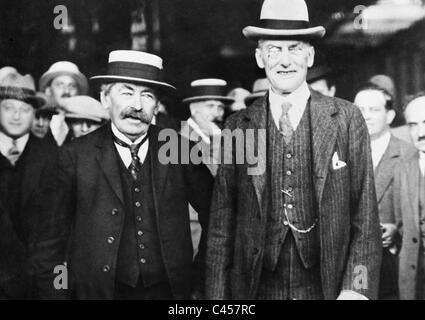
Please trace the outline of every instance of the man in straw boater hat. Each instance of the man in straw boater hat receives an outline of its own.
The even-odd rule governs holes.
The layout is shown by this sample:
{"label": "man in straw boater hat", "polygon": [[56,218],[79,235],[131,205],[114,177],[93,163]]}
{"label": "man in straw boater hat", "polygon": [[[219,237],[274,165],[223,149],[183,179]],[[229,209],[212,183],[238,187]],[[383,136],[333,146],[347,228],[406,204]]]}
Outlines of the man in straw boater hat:
{"label": "man in straw boater hat", "polygon": [[[193,263],[188,207],[189,202],[201,216],[201,222],[207,221],[212,185],[212,178],[206,166],[180,163],[175,165],[162,161],[161,148],[167,142],[159,139],[160,128],[150,124],[160,96],[176,89],[162,80],[162,59],[156,55],[135,51],[119,50],[110,52],[107,74],[90,78],[94,83],[101,86],[101,103],[109,112],[111,123],[64,146],[61,151],[57,177],[51,183],[51,203],[45,210],[50,220],[37,246],[37,254],[34,260],[38,264],[37,281],[41,298],[48,298],[57,295],[80,299],[189,299],[193,289],[201,290],[202,280],[199,258]],[[53,288],[53,268],[64,261],[67,244],[69,248],[67,261],[70,292]],[[179,135],[178,144],[184,143]],[[70,237],[69,225],[73,225]],[[173,146],[180,151],[180,146]]]}
{"label": "man in straw boater hat", "polygon": [[248,39],[259,42],[255,54],[258,66],[264,69],[271,86],[266,96],[258,100],[245,110],[229,118],[225,127],[231,130],[256,131],[255,144],[247,140],[246,145],[264,145],[264,151],[259,152],[258,161],[266,164],[266,171],[250,176],[249,165],[235,164],[237,146],[232,149],[233,164],[220,164],[213,194],[208,232],[206,274],[206,298],[212,299],[375,299],[377,294],[381,254],[381,234],[378,217],[368,130],[360,111],[347,101],[324,96],[309,89],[306,83],[307,69],[313,65],[314,51],[311,41],[322,37],[326,30],[322,27],[310,27],[306,3],[299,0],[266,0],[262,6],[260,26],[244,28],[243,32]]}
{"label": "man in straw boater hat", "polygon": [[[31,127],[36,111],[46,102],[43,98],[36,96],[34,80],[31,75],[20,75],[16,69],[3,76],[0,82],[0,202],[3,206],[2,229],[2,240],[8,241],[14,246],[10,249],[11,257],[5,255],[7,251],[2,253],[0,272],[0,297],[21,299],[31,297],[30,279],[32,274],[32,268],[28,258],[31,253],[38,231],[37,227],[40,219],[39,208],[41,204],[45,179],[51,175],[57,149],[56,145],[40,139],[31,134]],[[7,270],[2,269],[4,265],[9,266]],[[0,247],[6,245],[1,242]]]}

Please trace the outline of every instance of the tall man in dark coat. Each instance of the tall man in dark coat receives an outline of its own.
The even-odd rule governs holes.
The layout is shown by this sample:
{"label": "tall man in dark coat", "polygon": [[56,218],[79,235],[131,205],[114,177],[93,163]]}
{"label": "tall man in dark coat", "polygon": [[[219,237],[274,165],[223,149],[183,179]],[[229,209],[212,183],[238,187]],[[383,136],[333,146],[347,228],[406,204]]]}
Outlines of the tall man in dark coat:
{"label": "tall man in dark coat", "polygon": [[[202,225],[207,220],[213,179],[205,166],[185,162],[168,163],[165,155],[166,143],[160,136],[160,129],[150,124],[159,100],[158,93],[173,91],[174,87],[162,81],[162,58],[143,52],[118,50],[110,53],[107,75],[92,77],[93,81],[101,85],[101,102],[109,111],[111,122],[94,132],[71,142],[61,150],[57,178],[52,184],[49,204],[45,209],[50,221],[38,244],[38,253],[35,259],[38,267],[38,281],[41,298],[67,294],[67,290],[55,290],[52,275],[53,269],[65,259],[65,249],[69,237],[67,265],[69,276],[69,297],[80,299],[188,299],[196,286],[199,293],[202,278],[201,273],[196,271],[192,261],[192,249],[188,207],[189,202],[200,215]],[[183,139],[174,132],[177,139],[171,145],[171,153],[178,151]],[[73,226],[70,237],[69,225]]]}
{"label": "tall man in dark coat", "polygon": [[[369,136],[362,114],[350,102],[324,96],[309,89],[306,83],[307,68],[313,65],[314,49],[308,40],[322,37],[325,32],[323,27],[309,28],[306,3],[299,0],[265,0],[262,9],[260,27],[246,27],[243,32],[248,39],[260,40],[256,52],[257,64],[264,69],[271,85],[270,90],[245,110],[229,118],[225,127],[232,131],[238,128],[246,133],[245,154],[251,154],[252,148],[259,151],[257,169],[234,158],[242,153],[240,149],[243,143],[234,144],[230,156],[224,148],[224,155],[231,164],[222,164],[218,170],[211,208],[207,247],[206,296],[211,299],[354,299],[376,298],[377,294],[381,254],[381,238],[374,185]],[[256,132],[254,140],[249,132]]]}
{"label": "tall man in dark coat", "polygon": [[38,234],[39,214],[39,208],[41,204],[41,194],[44,186],[42,181],[49,176],[56,156],[57,148],[54,144],[38,138],[30,133],[31,127],[36,112],[46,101],[35,94],[35,86],[33,78],[29,75],[22,76],[14,69],[3,78],[0,84],[0,204],[1,208],[0,217],[1,232],[0,241],[0,296],[20,299],[30,297],[30,287],[32,272],[29,257],[33,249],[34,242]]}

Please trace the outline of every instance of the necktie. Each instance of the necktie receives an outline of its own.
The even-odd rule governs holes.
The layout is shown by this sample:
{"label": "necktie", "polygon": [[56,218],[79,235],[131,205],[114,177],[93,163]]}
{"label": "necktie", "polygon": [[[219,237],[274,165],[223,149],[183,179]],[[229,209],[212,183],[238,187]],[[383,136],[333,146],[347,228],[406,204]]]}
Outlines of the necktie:
{"label": "necktie", "polygon": [[114,142],[123,147],[130,149],[132,160],[130,165],[128,168],[132,176],[134,181],[137,181],[139,177],[139,174],[141,170],[141,164],[140,159],[138,155],[138,152],[140,148],[146,141],[148,137],[148,135],[147,135],[142,139],[140,143],[136,144],[132,144],[130,145],[126,143],[114,135],[113,134],[114,140]]}
{"label": "necktie", "polygon": [[292,106],[290,103],[286,102],[285,101],[282,105],[282,113],[279,119],[279,126],[280,132],[283,136],[287,144],[289,143],[292,137],[294,131],[291,124],[289,116],[289,111]]}
{"label": "necktie", "polygon": [[14,165],[15,165],[20,156],[21,152],[19,150],[17,146],[17,141],[15,140],[12,141],[12,146],[8,151],[7,157],[11,164]]}

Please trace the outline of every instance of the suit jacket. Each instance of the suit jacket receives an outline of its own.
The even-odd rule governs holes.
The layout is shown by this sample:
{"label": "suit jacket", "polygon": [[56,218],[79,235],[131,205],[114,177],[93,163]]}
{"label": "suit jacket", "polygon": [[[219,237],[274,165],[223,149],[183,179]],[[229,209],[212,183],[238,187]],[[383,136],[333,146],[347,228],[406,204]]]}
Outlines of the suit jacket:
{"label": "suit jacket", "polygon": [[421,244],[419,202],[419,179],[421,175],[419,164],[419,155],[418,151],[413,154],[404,162],[400,172],[400,187],[397,191],[395,201],[396,216],[401,217],[402,224],[400,226],[402,234],[402,247],[400,252],[399,271],[399,283],[400,299],[405,300],[414,300],[416,293],[416,284],[419,254]]}
{"label": "suit jacket", "polygon": [[[53,289],[52,269],[64,260],[65,247],[69,236],[69,225],[73,228],[69,246],[70,250],[68,260],[71,297],[81,299],[113,299],[116,265],[121,233],[124,221],[124,213],[123,193],[118,164],[119,158],[114,145],[110,125],[106,125],[87,136],[74,140],[61,149],[57,177],[52,182],[52,189],[48,194],[50,201],[45,210],[47,223],[44,227],[43,237],[39,239],[35,261],[37,261],[37,281],[41,298],[65,297],[66,293]],[[205,225],[207,221],[213,179],[204,165],[180,164],[160,164],[157,152],[167,150],[166,141],[159,141],[159,127],[151,126],[149,130],[149,143],[155,212],[162,256],[174,297],[181,299],[188,297],[194,280],[202,276],[193,272],[192,251],[189,223],[188,202],[196,208],[201,218],[200,222]],[[171,145],[173,149],[184,142],[179,136]]]}
{"label": "suit jacket", "polygon": [[[342,289],[353,290],[370,298],[376,298],[377,292],[382,248],[368,132],[361,113],[352,104],[340,99],[326,97],[312,90],[311,95],[311,110],[313,162],[314,175],[313,179],[315,194],[318,201],[321,279],[324,297],[328,299],[336,299]],[[271,199],[266,170],[254,175],[247,174],[248,163],[235,165],[235,145],[233,145],[232,164],[224,164],[220,166],[215,182],[211,207],[207,247],[206,296],[211,299],[255,299],[261,275],[265,246],[267,218]],[[233,130],[237,128],[244,130],[252,129],[256,132],[253,145],[248,137],[245,153],[256,154],[250,149],[266,145],[267,137],[265,133],[268,103],[268,94],[253,103],[250,107],[230,117],[226,123],[226,128]],[[332,157],[336,151],[340,160],[346,162],[346,166],[336,170],[332,167]],[[258,163],[266,164],[266,148],[259,147]],[[367,285],[359,288],[357,275],[367,276]]]}
{"label": "suit jacket", "polygon": [[[53,170],[57,153],[57,146],[31,135],[21,156],[24,163],[22,177],[20,183],[21,202],[19,207],[17,219],[11,219],[10,214],[4,207],[0,210],[0,224],[2,229],[1,234],[0,244],[2,255],[7,256],[1,264],[6,269],[0,268],[1,278],[3,278],[4,287],[8,288],[11,284],[14,292],[17,293],[17,287],[11,282],[19,282],[22,286],[20,291],[22,295],[26,289],[29,289],[33,271],[32,264],[30,259],[34,246],[35,240],[38,236],[40,220],[40,208],[42,203],[41,196],[50,176]],[[17,225],[12,224],[12,220],[15,220]],[[17,298],[25,298],[22,296],[14,297]],[[24,281],[27,288],[24,289]],[[7,280],[10,280],[7,285]]]}

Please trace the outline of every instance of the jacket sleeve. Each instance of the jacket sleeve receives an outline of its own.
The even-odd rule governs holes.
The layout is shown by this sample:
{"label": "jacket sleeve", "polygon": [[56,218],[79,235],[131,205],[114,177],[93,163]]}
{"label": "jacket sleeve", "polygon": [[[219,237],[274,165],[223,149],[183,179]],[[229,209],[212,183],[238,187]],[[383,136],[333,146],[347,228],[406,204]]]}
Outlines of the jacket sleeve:
{"label": "jacket sleeve", "polygon": [[342,290],[351,290],[363,295],[370,299],[376,299],[378,294],[379,278],[382,251],[381,234],[375,188],[370,144],[370,140],[365,122],[359,110],[355,107],[349,124],[349,162],[351,183],[350,200],[350,211],[351,237],[348,260],[346,266]]}
{"label": "jacket sleeve", "polygon": [[35,280],[39,298],[44,299],[60,299],[67,298],[68,294],[67,290],[54,288],[55,279],[59,274],[54,273],[56,266],[64,265],[66,258],[66,250],[72,224],[72,215],[74,211],[75,198],[74,200],[75,190],[74,180],[75,174],[75,168],[71,156],[70,150],[65,147],[61,149],[54,167],[48,178],[42,193],[43,199],[39,229],[39,233],[36,241],[32,260],[34,265],[35,275]]}

